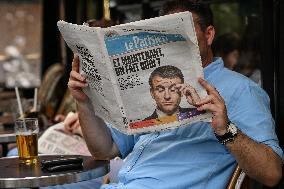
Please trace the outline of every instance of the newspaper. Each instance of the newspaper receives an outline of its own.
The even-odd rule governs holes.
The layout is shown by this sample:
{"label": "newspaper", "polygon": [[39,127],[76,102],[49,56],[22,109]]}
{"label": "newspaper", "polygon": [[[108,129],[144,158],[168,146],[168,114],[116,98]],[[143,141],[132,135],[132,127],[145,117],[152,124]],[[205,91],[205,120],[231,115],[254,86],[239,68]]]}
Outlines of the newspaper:
{"label": "newspaper", "polygon": [[[80,63],[80,73],[87,78],[88,87],[84,91],[90,99],[93,105],[96,114],[112,125],[115,128],[126,134],[133,134],[159,131],[176,128],[191,123],[199,121],[207,121],[212,117],[211,113],[197,111],[188,98],[194,93],[183,92],[184,88],[180,85],[193,87],[201,99],[208,95],[198,82],[198,77],[203,78],[203,72],[197,39],[196,36],[192,16],[190,12],[183,12],[150,19],[104,28],[73,24],[62,21],[58,21],[57,25],[64,39],[73,52],[79,55]],[[170,75],[182,71],[182,77]],[[164,75],[157,75],[158,72],[163,72]],[[156,81],[162,82],[161,86]]]}
{"label": "newspaper", "polygon": [[69,155],[82,155],[91,156],[84,139],[78,135],[74,135],[68,134],[64,132],[64,126],[63,122],[61,122],[57,124],[48,128],[40,137],[38,141],[38,149],[39,153],[46,154],[50,154]]}

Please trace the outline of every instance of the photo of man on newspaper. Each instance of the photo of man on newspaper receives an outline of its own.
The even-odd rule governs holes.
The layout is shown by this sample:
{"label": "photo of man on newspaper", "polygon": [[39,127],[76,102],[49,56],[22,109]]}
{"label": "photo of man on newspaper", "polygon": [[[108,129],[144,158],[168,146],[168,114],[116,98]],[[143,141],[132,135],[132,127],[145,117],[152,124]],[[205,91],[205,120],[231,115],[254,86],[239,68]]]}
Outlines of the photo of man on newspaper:
{"label": "photo of man on newspaper", "polygon": [[180,107],[180,104],[182,96],[185,96],[189,104],[194,106],[195,102],[200,100],[199,96],[193,87],[184,83],[184,77],[182,72],[179,68],[169,65],[165,65],[167,66],[162,66],[155,69],[151,74],[149,78],[150,92],[152,97],[155,101],[157,106],[153,114],[146,118],[145,120],[155,119],[160,117],[176,115],[180,113],[187,113],[196,110],[196,108],[186,108]]}

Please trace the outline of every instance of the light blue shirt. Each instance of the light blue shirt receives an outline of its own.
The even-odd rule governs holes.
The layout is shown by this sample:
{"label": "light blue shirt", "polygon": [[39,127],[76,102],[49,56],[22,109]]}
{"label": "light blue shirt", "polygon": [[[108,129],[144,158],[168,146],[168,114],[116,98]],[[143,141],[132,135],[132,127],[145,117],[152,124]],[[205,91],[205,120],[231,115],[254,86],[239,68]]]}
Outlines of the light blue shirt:
{"label": "light blue shirt", "polygon": [[[184,189],[225,188],[236,165],[235,159],[223,145],[218,142],[209,123],[203,122],[199,122],[194,124],[168,131],[139,135],[129,136],[125,135],[114,129],[111,129],[113,139],[116,143],[123,158],[128,157],[119,173],[118,178],[120,182],[116,184],[105,185],[101,188],[107,189],[114,188],[121,188],[138,189],[143,188],[168,189]],[[229,118],[241,131],[256,141],[268,145],[283,159],[283,153],[278,144],[278,140],[275,133],[274,122],[270,112],[268,96],[259,86],[244,76],[225,68],[222,59],[218,58],[204,69],[205,79],[218,90],[220,94],[225,100]]]}

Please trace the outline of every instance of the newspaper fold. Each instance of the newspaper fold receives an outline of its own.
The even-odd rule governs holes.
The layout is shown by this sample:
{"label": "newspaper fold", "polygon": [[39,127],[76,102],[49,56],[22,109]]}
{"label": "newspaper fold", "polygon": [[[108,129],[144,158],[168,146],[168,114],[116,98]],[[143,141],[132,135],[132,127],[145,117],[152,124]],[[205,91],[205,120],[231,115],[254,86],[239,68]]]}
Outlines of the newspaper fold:
{"label": "newspaper fold", "polygon": [[[97,115],[101,117],[115,128],[126,134],[133,134],[158,131],[176,128],[191,123],[198,121],[208,121],[211,117],[211,113],[197,111],[193,104],[189,98],[193,96],[193,92],[196,91],[199,97],[203,98],[207,95],[205,91],[198,82],[198,77],[203,78],[203,73],[197,40],[191,13],[189,12],[183,12],[106,28],[92,27],[73,24],[62,21],[58,21],[58,27],[64,39],[73,52],[79,55],[80,63],[80,73],[86,77],[89,87],[84,91],[90,99]],[[164,81],[158,86],[154,86],[155,82],[159,77]],[[171,75],[176,72],[182,72],[179,77]],[[163,76],[159,76],[158,72],[165,72]]]}

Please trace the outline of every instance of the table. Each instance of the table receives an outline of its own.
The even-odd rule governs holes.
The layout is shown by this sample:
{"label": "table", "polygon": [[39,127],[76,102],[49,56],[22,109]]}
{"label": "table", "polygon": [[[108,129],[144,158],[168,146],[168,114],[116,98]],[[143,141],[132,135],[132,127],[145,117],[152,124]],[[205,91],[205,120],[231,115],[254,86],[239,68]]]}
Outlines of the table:
{"label": "table", "polygon": [[[97,178],[107,174],[109,171],[109,161],[99,161],[95,160],[90,156],[81,156],[83,159],[83,169],[79,170],[71,170],[67,171],[55,172],[51,173],[42,171],[40,167],[40,163],[31,166],[20,164],[17,157],[3,158],[0,159],[0,188],[16,188],[25,187],[34,188],[43,186],[47,186],[63,184],[73,183]],[[57,155],[39,155],[39,163],[43,160],[48,160],[57,158],[64,156]],[[74,155],[63,155],[66,157],[79,157]]]}

